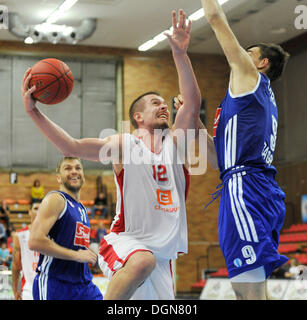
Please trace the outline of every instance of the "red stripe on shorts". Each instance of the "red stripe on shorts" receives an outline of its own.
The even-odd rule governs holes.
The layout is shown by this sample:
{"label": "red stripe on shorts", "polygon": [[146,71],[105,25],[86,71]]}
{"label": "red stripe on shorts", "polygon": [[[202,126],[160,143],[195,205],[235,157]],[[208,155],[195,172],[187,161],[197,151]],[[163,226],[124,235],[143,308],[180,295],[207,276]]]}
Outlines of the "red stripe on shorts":
{"label": "red stripe on shorts", "polygon": [[120,262],[123,266],[124,265],[124,261],[118,256],[114,250],[112,245],[108,244],[106,240],[103,238],[102,237],[100,244],[99,254],[103,257],[104,260],[107,264],[110,270],[115,271],[114,269],[114,265],[116,261]]}
{"label": "red stripe on shorts", "polygon": [[116,176],[117,183],[119,187],[120,190],[121,204],[120,212],[118,216],[118,220],[115,223],[111,231],[116,233],[123,232],[125,231],[125,227],[124,210],[124,200],[123,193],[124,175],[124,169],[122,169],[120,173],[117,175]]}

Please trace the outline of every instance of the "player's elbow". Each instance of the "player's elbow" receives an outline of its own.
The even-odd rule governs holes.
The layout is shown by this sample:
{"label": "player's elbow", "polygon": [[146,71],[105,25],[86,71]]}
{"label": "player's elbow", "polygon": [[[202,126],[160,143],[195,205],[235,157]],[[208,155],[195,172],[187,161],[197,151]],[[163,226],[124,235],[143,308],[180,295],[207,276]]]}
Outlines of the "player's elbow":
{"label": "player's elbow", "polygon": [[205,16],[207,20],[210,24],[213,22],[218,19],[219,15],[217,11],[212,11],[214,12],[206,13],[205,12]]}
{"label": "player's elbow", "polygon": [[40,239],[36,237],[30,236],[29,242],[28,243],[29,249],[33,251],[38,251],[39,253],[42,247],[42,241],[43,243],[42,239]]}
{"label": "player's elbow", "polygon": [[205,16],[207,20],[210,25],[214,24],[222,18],[221,13],[217,10],[212,10],[212,11],[205,13]]}
{"label": "player's elbow", "polygon": [[29,249],[33,251],[38,251],[37,248],[37,242],[33,239],[30,238],[28,242]]}
{"label": "player's elbow", "polygon": [[206,14],[205,15],[205,16],[208,22],[213,29],[214,31],[219,29],[223,26],[228,25],[227,19],[224,13],[217,10],[215,10]]}

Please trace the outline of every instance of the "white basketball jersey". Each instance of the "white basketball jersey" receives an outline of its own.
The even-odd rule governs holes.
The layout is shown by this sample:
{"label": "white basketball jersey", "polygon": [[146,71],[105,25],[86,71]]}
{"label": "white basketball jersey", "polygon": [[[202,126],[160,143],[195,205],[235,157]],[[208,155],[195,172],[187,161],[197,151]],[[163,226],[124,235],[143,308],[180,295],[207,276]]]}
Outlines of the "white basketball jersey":
{"label": "white basketball jersey", "polygon": [[31,292],[32,294],[32,288],[34,279],[36,275],[36,269],[39,258],[39,253],[35,251],[30,250],[28,244],[29,239],[30,235],[30,231],[28,227],[25,227],[17,232],[18,237],[20,245],[22,270],[25,281],[24,285],[22,289],[24,291]]}
{"label": "white basketball jersey", "polygon": [[124,134],[123,146],[124,150],[123,157],[123,170],[119,175],[115,175],[115,181],[117,188],[117,202],[116,215],[111,227],[111,231],[119,234],[124,233],[133,237],[145,245],[156,255],[162,258],[171,259],[176,259],[179,252],[187,253],[187,232],[186,209],[185,203],[189,182],[189,175],[187,170],[182,163],[177,163],[177,152],[171,134],[167,134],[163,142],[162,151],[158,154],[152,153],[147,147],[142,140],[133,135],[128,134]]}

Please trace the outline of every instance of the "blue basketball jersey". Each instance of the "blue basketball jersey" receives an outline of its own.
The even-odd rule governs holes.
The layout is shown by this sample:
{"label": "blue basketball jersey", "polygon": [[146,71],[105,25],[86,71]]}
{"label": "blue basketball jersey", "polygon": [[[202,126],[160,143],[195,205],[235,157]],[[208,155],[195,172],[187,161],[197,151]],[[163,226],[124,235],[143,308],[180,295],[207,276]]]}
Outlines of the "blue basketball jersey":
{"label": "blue basketball jersey", "polygon": [[213,133],[220,172],[220,177],[223,182],[223,188],[216,192],[221,195],[219,211],[219,243],[224,256],[230,279],[241,273],[263,266],[267,277],[271,274],[273,270],[285,263],[288,259],[278,253],[279,235],[285,216],[284,193],[275,181],[276,169],[272,164],[276,143],[278,119],[278,113],[273,91],[270,85],[270,81],[264,74],[259,73],[258,83],[253,91],[243,95],[234,96],[229,89],[216,114]]}
{"label": "blue basketball jersey", "polygon": [[[86,249],[89,247],[90,233],[90,225],[86,210],[83,205],[64,192],[56,191],[51,192],[59,192],[65,199],[65,207],[58,219],[51,229],[48,235],[51,239],[59,245],[73,250]],[[71,283],[86,283],[92,280],[92,275],[89,268],[88,263],[81,263],[73,261],[59,259],[49,256],[40,254],[37,270],[36,270],[41,278],[56,278],[56,279]]]}
{"label": "blue basketball jersey", "polygon": [[272,164],[277,135],[278,113],[274,94],[271,88],[269,78],[260,72],[258,82],[254,91],[243,95],[234,96],[229,89],[226,96],[217,110],[215,119],[213,135],[217,153],[218,163],[222,180],[230,170],[242,166],[249,168],[257,168],[264,171],[268,170],[272,172],[276,173],[276,169]]}

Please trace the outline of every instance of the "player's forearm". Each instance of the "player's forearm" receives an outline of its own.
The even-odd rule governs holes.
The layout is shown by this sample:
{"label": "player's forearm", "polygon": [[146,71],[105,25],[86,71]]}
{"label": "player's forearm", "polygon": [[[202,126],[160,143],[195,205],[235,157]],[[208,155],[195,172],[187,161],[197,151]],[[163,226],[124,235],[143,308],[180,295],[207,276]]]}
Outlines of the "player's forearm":
{"label": "player's forearm", "polygon": [[45,136],[54,144],[56,148],[60,151],[66,156],[76,156],[77,146],[76,139],[72,138],[69,134],[52,121],[38,110],[39,109],[35,108],[27,113],[32,119],[36,125]]}
{"label": "player's forearm", "polygon": [[179,88],[184,102],[185,100],[185,105],[189,110],[193,114],[198,117],[199,115],[201,103],[201,94],[199,88],[193,69],[190,59],[186,53],[184,54],[173,53],[173,56],[177,71],[179,82]]}
{"label": "player's forearm", "polygon": [[29,244],[30,251],[31,250],[38,251],[39,253],[59,259],[76,261],[77,259],[77,251],[66,248],[59,245],[47,237],[43,236],[42,237],[38,237],[32,236],[34,237],[30,237]]}
{"label": "player's forearm", "polygon": [[21,272],[20,267],[19,269],[13,261],[12,268],[12,289],[15,295],[15,293],[17,293],[18,289],[18,285],[20,274],[20,270]]}

